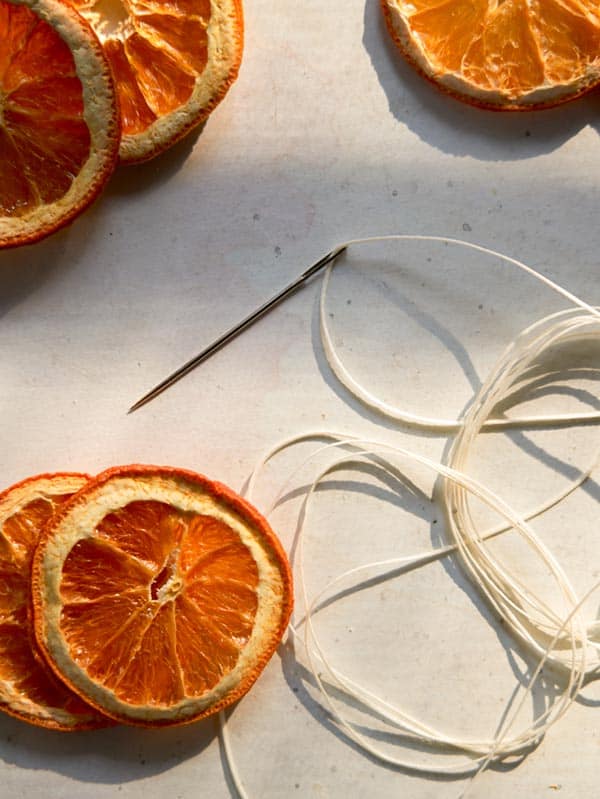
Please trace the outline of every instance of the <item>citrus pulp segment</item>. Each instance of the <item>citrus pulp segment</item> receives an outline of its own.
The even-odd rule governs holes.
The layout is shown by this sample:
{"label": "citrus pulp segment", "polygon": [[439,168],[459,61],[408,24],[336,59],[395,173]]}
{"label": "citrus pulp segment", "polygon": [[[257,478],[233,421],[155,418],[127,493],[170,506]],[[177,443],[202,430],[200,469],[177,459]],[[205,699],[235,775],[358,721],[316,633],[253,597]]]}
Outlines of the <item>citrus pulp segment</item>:
{"label": "citrus pulp segment", "polygon": [[208,116],[224,96],[237,75],[241,59],[243,42],[243,20],[241,0],[73,0],[74,4],[93,26],[102,42],[116,79],[121,107],[123,131],[121,146],[121,161],[135,162],[149,159],[168,148]]}
{"label": "citrus pulp segment", "polygon": [[37,641],[49,662],[66,683],[102,712],[124,722],[155,726],[191,722],[225,707],[247,692],[273,653],[286,629],[292,605],[292,582],[286,556],[266,521],[249,505],[224,486],[190,472],[168,468],[135,466],[112,469],[91,480],[66,506],[47,531],[36,553],[32,575]]}
{"label": "citrus pulp segment", "polygon": [[388,27],[396,44],[418,69],[441,88],[468,102],[495,109],[514,110],[546,107],[572,99],[595,86],[600,80],[600,8],[595,0],[447,0],[381,0]]}
{"label": "citrus pulp segment", "polygon": [[102,726],[110,721],[83,702],[58,681],[50,668],[44,663],[35,646],[30,601],[30,568],[34,550],[42,528],[54,515],[61,505],[87,482],[87,476],[76,474],[56,474],[31,478],[16,485],[0,494],[0,708],[9,714],[37,725],[62,730],[73,730]]}
{"label": "citrus pulp segment", "polygon": [[97,197],[113,170],[117,159],[120,131],[117,106],[110,69],[99,42],[90,27],[73,8],[59,0],[0,0],[0,181],[0,247],[8,247],[36,241],[66,225]]}

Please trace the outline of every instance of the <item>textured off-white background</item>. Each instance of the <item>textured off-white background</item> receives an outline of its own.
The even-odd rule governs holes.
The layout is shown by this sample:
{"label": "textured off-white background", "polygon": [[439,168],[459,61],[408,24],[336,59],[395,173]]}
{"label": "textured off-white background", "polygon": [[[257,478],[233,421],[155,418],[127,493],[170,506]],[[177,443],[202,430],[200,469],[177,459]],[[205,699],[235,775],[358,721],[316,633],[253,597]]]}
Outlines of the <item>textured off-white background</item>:
{"label": "textured off-white background", "polygon": [[[150,405],[130,416],[126,408],[145,391],[337,243],[348,238],[386,233],[431,233],[465,238],[516,256],[598,304],[599,98],[592,96],[552,111],[514,116],[477,111],[441,95],[412,72],[389,44],[376,0],[308,2],[253,0],[246,4],[246,47],[240,78],[202,132],[147,166],[119,170],[101,200],[69,229],[38,245],[0,255],[0,404],[3,486],[32,473],[62,469],[96,471],[113,464],[137,461],[187,466],[241,489],[260,453],[285,436],[327,426],[397,442],[440,459],[448,439],[400,430],[360,406],[338,387],[323,358],[316,319],[317,281]],[[564,305],[539,286],[495,261],[437,247],[353,251],[334,273],[331,316],[336,341],[357,373],[386,399],[423,413],[456,414],[464,407],[504,345],[527,323]],[[328,609],[318,621],[325,643],[351,675],[431,723],[464,736],[492,736],[519,677],[532,666],[482,603],[455,562],[375,585]],[[0,721],[0,796],[7,799],[228,798],[234,794],[224,774],[213,722],[162,732],[120,728],[72,736],[49,734],[4,717]],[[231,735],[240,772],[251,799],[283,797],[459,797],[465,780],[436,780],[383,766],[355,750],[333,729],[302,664],[286,647],[231,717]],[[375,474],[342,473],[318,499],[307,542],[307,579],[311,592],[340,571],[371,559],[421,551],[444,538],[437,510],[429,501],[433,477],[406,464],[407,474],[424,493],[378,482]],[[596,796],[600,717],[593,686],[535,752],[514,768],[491,769],[472,788],[472,797]],[[478,475],[522,510],[542,501],[591,458],[596,433],[591,429],[550,434],[521,431],[510,440],[486,436],[474,464]],[[541,523],[541,528],[581,592],[598,575],[597,498],[594,484]],[[284,475],[284,463],[268,471],[256,500],[263,508]],[[292,546],[292,513],[282,513],[276,522],[286,548]],[[411,753],[383,737],[380,744],[410,757]]]}

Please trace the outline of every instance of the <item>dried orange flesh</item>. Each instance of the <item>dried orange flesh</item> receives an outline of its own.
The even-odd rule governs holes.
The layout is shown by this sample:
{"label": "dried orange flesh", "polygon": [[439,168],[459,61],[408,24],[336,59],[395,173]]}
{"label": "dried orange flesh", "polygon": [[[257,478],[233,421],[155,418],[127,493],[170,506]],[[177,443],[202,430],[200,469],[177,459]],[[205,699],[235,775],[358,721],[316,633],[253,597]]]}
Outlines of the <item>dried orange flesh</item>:
{"label": "dried orange flesh", "polygon": [[122,699],[139,704],[170,704],[189,696],[199,696],[214,687],[237,662],[241,649],[250,637],[256,613],[257,564],[239,538],[226,524],[209,516],[180,512],[165,503],[139,500],[105,517],[92,535],[76,543],[63,565],[61,589],[63,600],[60,625],[75,662]]}
{"label": "dried orange flesh", "polygon": [[500,106],[550,104],[585,91],[600,80],[600,6],[591,0],[444,0],[382,0],[391,31],[406,54],[431,78],[451,90]]}
{"label": "dried orange flesh", "polygon": [[61,678],[102,711],[122,721],[155,725],[186,722],[209,714],[235,700],[250,687],[273,652],[285,628],[291,607],[291,580],[286,558],[264,519],[224,488],[186,473],[113,471],[90,482],[70,503],[40,546],[34,566],[34,594],[36,598],[36,629],[41,647]]}
{"label": "dried orange flesh", "polygon": [[52,477],[43,476],[26,481],[0,495],[0,708],[12,715],[35,724],[65,730],[102,725],[107,721],[58,681],[54,674],[42,660],[35,646],[30,604],[30,572],[33,553],[44,525],[53,518],[59,508],[73,493],[84,485],[87,477],[79,475],[61,475]]}
{"label": "dried orange flesh", "polygon": [[40,204],[54,202],[64,195],[89,156],[90,148],[90,132],[83,118],[84,105],[81,83],[76,74],[74,58],[68,46],[54,29],[27,7],[0,2],[0,163],[0,210],[4,215],[19,216]]}
{"label": "dried orange flesh", "polygon": [[[241,53],[241,6],[239,0],[72,0],[73,4],[94,27],[103,45],[117,83],[121,111],[124,142],[121,155],[123,160],[138,160],[152,156],[179,138],[182,133],[210,112],[236,75]],[[155,124],[165,118],[171,121],[165,125]]]}

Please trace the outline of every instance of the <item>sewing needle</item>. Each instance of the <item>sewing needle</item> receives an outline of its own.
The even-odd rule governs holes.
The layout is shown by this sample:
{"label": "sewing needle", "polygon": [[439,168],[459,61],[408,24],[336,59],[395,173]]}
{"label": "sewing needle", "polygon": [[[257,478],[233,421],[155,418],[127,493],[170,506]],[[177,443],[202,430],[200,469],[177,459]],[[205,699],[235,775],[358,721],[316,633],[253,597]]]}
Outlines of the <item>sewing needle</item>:
{"label": "sewing needle", "polygon": [[302,273],[299,277],[269,300],[217,339],[204,350],[183,365],[143,396],[129,409],[128,413],[132,413],[156,397],[207,359],[243,331],[277,305],[292,294],[314,275],[333,260],[347,248],[343,246],[334,249]]}

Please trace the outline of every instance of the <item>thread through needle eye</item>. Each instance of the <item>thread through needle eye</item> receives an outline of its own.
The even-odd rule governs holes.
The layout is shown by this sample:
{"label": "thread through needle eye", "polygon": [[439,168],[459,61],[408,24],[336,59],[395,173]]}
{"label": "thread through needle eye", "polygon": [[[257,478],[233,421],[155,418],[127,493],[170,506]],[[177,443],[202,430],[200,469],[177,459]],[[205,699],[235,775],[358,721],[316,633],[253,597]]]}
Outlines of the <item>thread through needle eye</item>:
{"label": "thread through needle eye", "polygon": [[143,396],[129,408],[128,413],[132,413],[148,403],[207,359],[277,305],[291,295],[313,276],[328,264],[337,258],[346,249],[346,245],[334,249],[302,273],[299,277],[254,311],[218,338],[200,353],[185,363]]}

